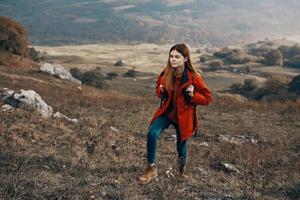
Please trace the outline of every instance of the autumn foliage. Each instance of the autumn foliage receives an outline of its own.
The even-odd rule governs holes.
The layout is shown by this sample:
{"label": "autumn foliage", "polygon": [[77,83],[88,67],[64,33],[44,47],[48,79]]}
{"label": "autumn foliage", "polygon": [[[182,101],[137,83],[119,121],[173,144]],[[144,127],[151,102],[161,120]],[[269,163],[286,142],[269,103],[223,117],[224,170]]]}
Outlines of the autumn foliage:
{"label": "autumn foliage", "polygon": [[0,16],[0,48],[5,50],[11,53],[26,57],[28,53],[28,34],[26,30],[20,23],[13,20],[8,17],[2,16]]}

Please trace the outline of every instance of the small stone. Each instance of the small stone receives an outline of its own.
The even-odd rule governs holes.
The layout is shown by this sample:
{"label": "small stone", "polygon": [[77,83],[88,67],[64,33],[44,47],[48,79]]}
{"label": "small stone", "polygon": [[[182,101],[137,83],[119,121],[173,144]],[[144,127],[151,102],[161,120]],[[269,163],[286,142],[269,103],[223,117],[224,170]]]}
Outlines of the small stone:
{"label": "small stone", "polygon": [[219,162],[215,164],[214,167],[216,169],[220,171],[223,171],[227,173],[234,172],[239,173],[240,175],[240,171],[233,165],[228,163],[226,163]]}
{"label": "small stone", "polygon": [[8,111],[13,109],[13,107],[7,104],[6,104],[2,106],[2,110],[4,111]]}
{"label": "small stone", "polygon": [[121,59],[119,60],[115,63],[115,66],[124,66],[125,62],[124,64],[124,60]]}
{"label": "small stone", "polygon": [[210,147],[209,146],[207,142],[203,142],[199,144],[201,145],[200,146],[206,147]]}
{"label": "small stone", "polygon": [[120,131],[118,129],[112,126],[110,127],[111,131],[118,133]]}
{"label": "small stone", "polygon": [[66,119],[66,120],[74,123],[78,123],[78,119],[72,119],[64,115],[59,112],[55,112],[57,113],[53,114],[53,117],[56,118],[61,118]]}
{"label": "small stone", "polygon": [[173,135],[165,137],[165,140],[170,141],[175,141],[176,140],[176,136],[174,133]]}

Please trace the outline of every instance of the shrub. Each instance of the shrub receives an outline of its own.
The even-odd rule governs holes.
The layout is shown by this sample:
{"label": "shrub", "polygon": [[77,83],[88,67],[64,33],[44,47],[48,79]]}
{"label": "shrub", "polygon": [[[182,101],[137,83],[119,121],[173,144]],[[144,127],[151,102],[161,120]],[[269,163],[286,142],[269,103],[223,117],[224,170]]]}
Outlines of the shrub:
{"label": "shrub", "polygon": [[300,56],[300,46],[296,44],[290,47],[285,45],[280,46],[278,49],[282,53],[284,57],[289,59],[294,57],[296,56]]}
{"label": "shrub", "polygon": [[91,85],[89,86],[94,86],[94,87],[103,89],[105,86],[105,77],[102,72],[101,68],[97,67],[99,68],[93,69],[95,70],[88,71],[82,74],[81,80],[82,84]]}
{"label": "shrub", "polygon": [[28,34],[25,28],[19,23],[7,17],[1,16],[0,17],[0,48],[1,48],[11,53],[23,56],[23,57],[28,56]]}
{"label": "shrub", "polygon": [[209,63],[208,65],[210,70],[218,70],[222,68],[224,64],[222,60],[214,60],[210,62]]}
{"label": "shrub", "polygon": [[283,56],[280,50],[276,49],[274,50],[272,50],[267,53],[265,57],[265,64],[270,65],[278,65],[282,66],[283,64]]}
{"label": "shrub", "polygon": [[280,45],[282,46],[278,47],[278,50],[281,52],[284,57],[289,57],[289,55],[290,47],[286,45]]}
{"label": "shrub", "polygon": [[287,66],[295,68],[300,68],[300,56],[295,56],[297,57],[292,58],[289,60],[285,61],[284,65]]}
{"label": "shrub", "polygon": [[297,44],[290,47],[285,45],[280,46],[278,49],[283,55],[284,59],[284,61],[283,65],[286,66],[297,68],[300,68],[300,48]]}
{"label": "shrub", "polygon": [[133,77],[133,78],[137,76],[137,71],[134,69],[129,69],[125,74],[124,72],[124,77]]}
{"label": "shrub", "polygon": [[82,72],[78,69],[80,68],[75,67],[73,69],[72,67],[69,71],[73,77],[79,80],[83,79],[82,78]]}
{"label": "shrub", "polygon": [[273,46],[275,44],[271,41],[267,41],[266,40],[265,45],[269,46]]}
{"label": "shrub", "polygon": [[272,94],[266,95],[261,98],[261,100],[266,101],[282,101],[291,100],[295,100],[297,99],[297,95],[293,93],[290,93],[286,90],[282,90],[276,93],[277,94]]}
{"label": "shrub", "polygon": [[297,76],[296,75],[288,85],[288,90],[299,95],[300,95],[300,75]]}
{"label": "shrub", "polygon": [[243,87],[242,85],[241,90],[245,91],[249,92],[247,91],[252,91],[256,90],[259,86],[256,80],[257,79],[245,79],[244,82]]}
{"label": "shrub", "polygon": [[112,80],[118,76],[118,74],[114,72],[110,72],[106,74],[106,78],[110,80]]}
{"label": "shrub", "polygon": [[249,54],[260,57],[264,57],[265,56],[269,53],[270,49],[270,48],[263,46],[262,47],[254,48],[249,49]]}
{"label": "shrub", "polygon": [[287,85],[289,81],[286,77],[276,76],[274,76],[270,78],[265,81],[263,85],[263,88],[267,89],[271,93],[275,93],[284,88],[286,88]]}
{"label": "shrub", "polygon": [[28,49],[28,56],[34,61],[39,61],[38,54],[39,56],[39,52],[37,51],[32,47]]}
{"label": "shrub", "polygon": [[233,50],[227,47],[224,47],[222,50],[218,51],[213,54],[214,56],[220,58],[224,58],[235,53]]}
{"label": "shrub", "polygon": [[231,90],[234,91],[240,91],[243,85],[240,83],[233,83],[230,87]]}
{"label": "shrub", "polygon": [[290,46],[289,53],[289,57],[300,56],[300,46],[297,44],[293,45],[291,48]]}
{"label": "shrub", "polygon": [[211,55],[203,54],[205,55],[201,55],[199,58],[200,63],[201,62],[205,62],[212,59],[212,56]]}
{"label": "shrub", "polygon": [[254,95],[257,100],[261,99],[266,96],[279,94],[283,94],[286,89],[287,89],[287,85],[289,81],[287,78],[278,76],[273,76],[265,81],[262,87],[257,90]]}
{"label": "shrub", "polygon": [[251,56],[244,53],[235,53],[237,54],[233,54],[226,57],[226,62],[233,64],[243,64],[254,61],[255,59]]}

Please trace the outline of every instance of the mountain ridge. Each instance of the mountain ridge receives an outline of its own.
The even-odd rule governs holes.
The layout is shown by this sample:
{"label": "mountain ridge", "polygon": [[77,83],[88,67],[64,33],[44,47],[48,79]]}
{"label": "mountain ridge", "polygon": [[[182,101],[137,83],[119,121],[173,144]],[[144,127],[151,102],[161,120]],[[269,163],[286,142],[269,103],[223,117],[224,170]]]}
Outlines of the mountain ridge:
{"label": "mountain ridge", "polygon": [[163,43],[186,42],[196,46],[203,44],[218,46],[224,46],[242,42],[249,42],[259,39],[281,37],[299,34],[300,26],[297,22],[299,15],[297,11],[300,7],[300,3],[294,0],[290,0],[283,2],[276,0],[253,1],[247,0],[242,2],[234,0],[227,1],[221,0],[217,0],[208,2],[203,0],[178,1],[156,0],[152,1],[142,0],[128,0],[120,2],[116,0],[96,1],[77,0],[71,1],[63,1],[56,0],[52,1],[22,0],[15,2],[5,0],[0,3],[0,12],[4,15],[9,16],[21,22],[28,30],[30,34],[30,43],[37,45],[53,45],[78,44],[100,42],[130,42],[134,41],[141,42]]}

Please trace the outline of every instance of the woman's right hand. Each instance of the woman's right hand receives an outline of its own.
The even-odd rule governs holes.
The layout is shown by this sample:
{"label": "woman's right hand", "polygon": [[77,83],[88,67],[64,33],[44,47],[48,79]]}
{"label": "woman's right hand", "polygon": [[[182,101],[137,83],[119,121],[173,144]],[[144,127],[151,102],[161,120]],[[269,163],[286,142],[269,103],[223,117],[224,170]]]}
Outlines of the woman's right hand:
{"label": "woman's right hand", "polygon": [[161,94],[160,97],[162,99],[167,99],[168,98],[168,94],[166,89],[164,88],[162,84],[159,85],[160,93]]}
{"label": "woman's right hand", "polygon": [[159,85],[160,91],[161,93],[164,92],[165,89],[164,88],[162,84]]}

